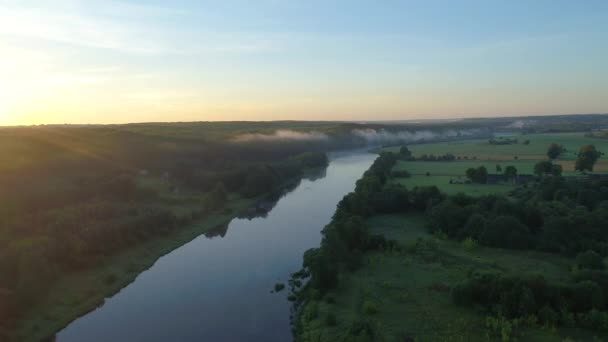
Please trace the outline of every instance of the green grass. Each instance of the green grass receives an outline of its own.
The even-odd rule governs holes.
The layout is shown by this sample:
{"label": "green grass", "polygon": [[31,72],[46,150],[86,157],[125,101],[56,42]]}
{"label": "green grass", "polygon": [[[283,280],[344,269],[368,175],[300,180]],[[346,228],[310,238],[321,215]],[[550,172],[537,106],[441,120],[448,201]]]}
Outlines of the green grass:
{"label": "green grass", "polygon": [[[419,186],[430,186],[435,185],[443,192],[450,194],[455,194],[461,192],[471,195],[484,195],[498,193],[507,193],[515,187],[510,184],[458,184],[454,183],[450,184],[450,180],[462,183],[466,180],[465,173],[466,169],[484,165],[488,169],[490,173],[495,173],[496,162],[480,161],[463,161],[441,162],[407,161],[399,161],[393,170],[406,170],[411,173],[411,177],[407,178],[394,178],[390,181],[412,188]],[[516,167],[521,174],[531,174],[535,163],[531,161],[514,161],[506,163],[499,163],[503,168],[508,165],[512,165]],[[429,172],[429,177],[425,174]]]}
{"label": "green grass", "polygon": [[[541,273],[550,279],[565,281],[569,276],[570,260],[555,255],[533,252],[524,252],[480,247],[467,251],[459,242],[438,240],[427,233],[424,227],[424,217],[420,215],[384,215],[372,217],[369,222],[373,233],[379,233],[396,240],[403,246],[410,246],[419,238],[434,239],[438,247],[436,253],[430,257],[407,251],[381,251],[364,254],[364,266],[353,273],[343,276],[338,288],[321,299],[309,303],[304,310],[315,311],[315,315],[301,315],[300,320],[303,325],[301,341],[330,341],[341,340],[354,320],[364,318],[370,320],[382,334],[382,341],[403,341],[406,336],[414,338],[418,341],[477,341],[500,340],[496,337],[488,338],[488,330],[485,325],[486,316],[483,312],[453,305],[449,291],[455,283],[466,279],[468,272],[485,270],[519,274],[532,273]],[[589,340],[592,336],[577,330],[567,330],[536,326],[523,328],[518,337],[518,341],[561,341],[567,337],[579,340]],[[330,314],[336,316],[336,325],[330,326],[322,319]],[[372,303],[378,312],[371,314],[364,303]],[[330,304],[326,298],[333,298]]]}
{"label": "green grass", "polygon": [[[426,154],[442,155],[447,153],[451,153],[458,157],[471,159],[475,156],[478,161],[491,161],[489,171],[493,172],[496,163],[513,164],[516,155],[519,160],[527,160],[536,162],[547,159],[546,152],[549,144],[555,142],[563,145],[568,150],[557,160],[564,168],[564,172],[574,172],[574,160],[581,145],[588,144],[594,144],[601,151],[608,152],[608,139],[585,137],[583,132],[578,133],[561,133],[518,135],[519,144],[510,145],[490,145],[487,139],[476,139],[448,142],[409,145],[408,147],[416,157]],[[596,165],[596,171],[603,172],[608,172],[608,160],[600,159]],[[386,150],[398,152],[399,146],[386,148]],[[521,144],[526,139],[531,140],[529,145]]]}
{"label": "green grass", "polygon": [[[427,144],[419,144],[407,146],[417,158],[424,154],[443,155],[450,152],[461,159],[453,161],[399,161],[393,170],[408,170],[413,176],[409,178],[396,178],[392,180],[409,188],[434,185],[447,194],[454,194],[461,192],[471,195],[482,195],[498,193],[506,193],[513,189],[513,185],[507,184],[488,185],[476,184],[450,184],[450,180],[460,183],[466,181],[465,172],[468,168],[485,166],[489,173],[499,173],[496,169],[497,164],[504,170],[506,166],[512,165],[516,167],[519,174],[533,174],[536,163],[547,158],[545,153],[549,144],[556,142],[565,146],[568,151],[555,162],[562,165],[565,175],[575,175],[574,166],[575,153],[582,144],[595,144],[600,151],[608,151],[608,139],[602,139],[585,137],[583,133],[561,133],[559,134],[543,134],[521,135],[516,136],[520,143],[514,145],[490,145],[486,139],[477,139]],[[608,160],[600,159],[595,167],[595,172],[608,172]],[[397,152],[400,146],[386,148],[383,150]],[[522,142],[526,139],[530,139],[530,144],[525,146]]]}

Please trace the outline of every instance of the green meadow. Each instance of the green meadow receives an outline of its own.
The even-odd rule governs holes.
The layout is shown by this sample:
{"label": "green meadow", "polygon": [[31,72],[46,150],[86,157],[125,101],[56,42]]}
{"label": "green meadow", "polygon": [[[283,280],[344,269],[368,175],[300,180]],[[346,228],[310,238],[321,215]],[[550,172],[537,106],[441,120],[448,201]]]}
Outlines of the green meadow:
{"label": "green meadow", "polygon": [[[454,305],[450,296],[450,289],[452,285],[467,278],[467,274],[474,271],[498,272],[517,274],[542,273],[548,280],[567,281],[574,261],[563,257],[534,251],[517,251],[477,246],[470,247],[458,242],[442,239],[429,234],[425,228],[425,216],[416,214],[374,216],[368,220],[371,231],[397,241],[405,249],[376,251],[365,254],[363,267],[341,279],[339,287],[328,294],[323,299],[307,305],[302,316],[307,322],[300,337],[302,341],[339,341],[352,326],[352,322],[362,319],[373,322],[377,331],[381,331],[378,341],[475,341],[502,340],[501,332],[491,330],[486,322],[487,313]],[[518,329],[517,336],[508,340],[529,341],[558,341],[603,340],[599,337],[580,330],[534,325],[522,326]]]}
{"label": "green meadow", "polygon": [[[489,173],[498,173],[497,164],[503,170],[510,165],[515,166],[520,174],[533,174],[535,163],[547,159],[546,152],[549,145],[554,142],[561,144],[566,148],[566,152],[561,155],[556,163],[562,165],[565,175],[576,175],[574,168],[574,163],[578,149],[584,144],[593,144],[601,151],[608,151],[608,139],[585,137],[583,133],[557,133],[553,134],[541,134],[515,135],[510,138],[518,138],[518,143],[509,145],[491,145],[487,139],[476,139],[437,143],[407,145],[415,158],[426,154],[438,156],[450,153],[459,159],[452,161],[400,161],[393,170],[407,170],[412,176],[408,178],[396,178],[392,180],[409,188],[434,185],[447,194],[454,194],[460,192],[472,195],[483,195],[495,193],[506,193],[514,188],[512,184],[491,184],[487,185],[473,184],[461,184],[466,180],[465,171],[469,168],[485,166]],[[600,159],[595,166],[594,171],[599,172],[608,172],[608,160]],[[384,151],[398,152],[400,146],[386,147]],[[523,144],[525,140],[529,140],[529,144]]]}
{"label": "green meadow", "polygon": [[[476,139],[425,144],[413,144],[408,146],[415,156],[419,156],[423,154],[431,154],[440,155],[448,153],[452,153],[456,156],[472,158],[476,156],[478,160],[501,161],[512,161],[516,156],[520,159],[529,160],[535,160],[546,159],[546,153],[548,145],[554,142],[561,144],[566,148],[567,152],[562,155],[559,159],[565,161],[574,160],[580,146],[587,144],[594,144],[601,151],[608,151],[608,139],[585,137],[585,133],[580,132],[574,133],[521,134],[512,136],[512,138],[518,139],[518,143],[510,145],[493,145],[489,144],[487,139]],[[399,146],[387,148],[387,150],[398,151]],[[599,160],[598,166],[602,164],[608,165],[608,162]],[[529,145],[522,144],[526,140],[530,141]],[[566,168],[565,171],[571,171]]]}

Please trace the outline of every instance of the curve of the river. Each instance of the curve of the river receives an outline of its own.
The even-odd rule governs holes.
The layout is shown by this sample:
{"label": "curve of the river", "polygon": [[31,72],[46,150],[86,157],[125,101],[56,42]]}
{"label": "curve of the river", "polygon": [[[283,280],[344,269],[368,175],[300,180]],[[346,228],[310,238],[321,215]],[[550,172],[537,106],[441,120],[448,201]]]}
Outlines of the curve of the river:
{"label": "curve of the river", "polygon": [[271,293],[275,282],[286,282],[291,272],[298,270],[301,265],[303,252],[319,245],[321,228],[329,222],[337,204],[344,195],[354,189],[356,181],[371,164],[376,155],[362,152],[330,154],[330,163],[324,175],[317,179],[305,179],[292,191],[282,197],[266,217],[232,220],[225,235],[209,238],[202,235],[161,258],[149,269],[141,273],[135,281],[107,300],[103,306],[76,320],[57,334],[56,340],[62,342],[83,341],[288,341],[292,339],[289,322],[290,304],[286,299],[287,291]]}

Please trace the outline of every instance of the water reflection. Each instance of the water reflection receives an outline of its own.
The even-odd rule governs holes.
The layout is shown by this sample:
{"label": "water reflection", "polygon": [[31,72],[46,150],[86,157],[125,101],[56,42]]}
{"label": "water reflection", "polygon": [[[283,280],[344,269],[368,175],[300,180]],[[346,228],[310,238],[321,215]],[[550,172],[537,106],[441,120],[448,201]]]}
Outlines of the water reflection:
{"label": "water reflection", "polygon": [[[292,186],[292,193],[274,193],[262,207],[270,210],[247,217],[233,219],[228,226],[218,226],[206,236],[201,236],[161,258],[148,270],[141,273],[135,281],[110,299],[100,308],[76,320],[57,335],[58,341],[287,341],[292,339],[289,322],[290,306],[286,298],[288,292],[270,293],[275,282],[285,282],[293,271],[300,268],[304,251],[319,244],[321,238],[320,231],[329,221],[339,200],[348,192],[354,190],[355,182],[371,164],[375,156],[367,153],[333,155],[329,166],[324,172],[310,175]],[[223,238],[208,239],[213,236],[220,236]]]}

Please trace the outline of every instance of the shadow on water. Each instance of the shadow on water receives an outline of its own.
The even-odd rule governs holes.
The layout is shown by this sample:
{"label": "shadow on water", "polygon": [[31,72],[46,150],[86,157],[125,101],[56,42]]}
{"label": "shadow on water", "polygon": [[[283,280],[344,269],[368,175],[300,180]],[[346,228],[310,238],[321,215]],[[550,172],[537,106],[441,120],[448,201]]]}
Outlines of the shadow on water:
{"label": "shadow on water", "polygon": [[[256,202],[239,214],[236,218],[251,220],[255,218],[266,218],[279,201],[282,198],[293,191],[300,186],[303,180],[307,180],[313,182],[325,178],[327,174],[327,167],[322,167],[309,170],[306,170],[301,177],[288,183],[280,189],[274,191]],[[224,227],[217,227],[212,230],[214,232],[218,232],[221,234],[213,234],[209,235],[205,233],[206,237],[224,236],[227,230],[229,223]]]}
{"label": "shadow on water", "polygon": [[330,155],[329,167],[304,173],[300,179],[259,200],[227,225],[220,225],[162,257],[149,269],[139,274],[136,280],[107,300],[103,306],[77,319],[56,335],[56,341],[223,341],[288,341],[292,338],[289,315],[291,306],[287,299],[288,292],[270,293],[276,283],[287,281],[293,271],[301,265],[303,252],[318,245],[321,238],[320,230],[330,219],[339,200],[354,188],[356,181],[371,164],[376,155],[360,151]]}

